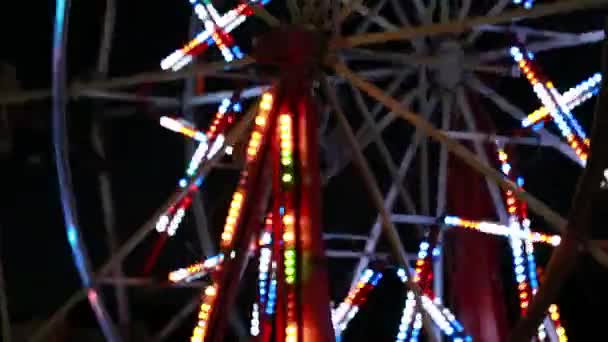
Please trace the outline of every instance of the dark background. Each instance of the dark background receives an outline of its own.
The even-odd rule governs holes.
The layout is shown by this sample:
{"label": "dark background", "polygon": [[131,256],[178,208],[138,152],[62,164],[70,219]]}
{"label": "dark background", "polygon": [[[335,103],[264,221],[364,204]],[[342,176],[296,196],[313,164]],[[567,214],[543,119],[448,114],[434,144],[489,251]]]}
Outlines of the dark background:
{"label": "dark background", "polygon": [[[11,316],[15,323],[48,317],[79,285],[66,240],[61,213],[51,146],[49,101],[9,107],[13,151],[2,159],[0,186],[3,194],[0,207],[1,245]],[[97,170],[106,169],[112,173],[119,237],[124,239],[153,212],[175,187],[175,181],[182,173],[185,160],[183,138],[158,127],[157,116],[166,113],[152,108],[137,107],[137,115],[104,119],[108,156],[105,160],[95,154],[89,142],[91,120],[100,102],[79,99],[70,105],[71,156],[81,224],[93,263],[98,266],[107,256],[96,177]],[[185,41],[191,10],[186,2],[132,0],[119,2],[114,43],[110,63],[110,74],[116,76],[158,69],[159,60]],[[13,2],[2,11],[1,28],[3,38],[0,59],[15,66],[23,89],[47,88],[50,84],[51,35],[54,1]],[[572,341],[584,341],[589,332],[603,334],[599,319],[605,313],[607,277],[603,269],[584,256],[574,276],[570,277],[560,297],[563,320]],[[526,180],[527,189],[565,216],[580,168],[550,149],[518,148],[517,163]],[[354,168],[350,166],[331,182],[324,193],[324,214],[327,231],[365,233],[374,219],[374,211],[358,181]],[[96,63],[104,1],[73,1],[71,15],[68,60],[70,78],[87,79]],[[395,279],[388,276],[353,323],[344,340],[392,340],[396,334],[403,298]],[[538,60],[560,89],[564,90],[599,70],[600,54],[598,45],[592,45],[538,55]],[[144,330],[155,331],[194,294],[191,289],[130,289],[133,317]],[[179,234],[167,244],[153,275],[163,278],[169,270],[196,261],[200,252],[189,215]],[[202,194],[213,231],[221,227],[228,199],[234,188],[237,172],[217,171],[210,177]],[[585,12],[534,22],[543,27],[578,32],[601,28],[603,14],[596,12]],[[539,106],[525,80],[490,79],[498,91],[527,111]],[[351,262],[332,262],[332,292],[335,299],[342,298],[351,278]],[[152,235],[127,261],[126,272],[137,277],[156,237]],[[518,125],[482,100],[479,108],[486,108],[500,132],[511,133]],[[83,304],[68,317],[77,327],[96,327],[87,305]],[[397,124],[384,136],[392,151],[402,147],[405,125]],[[384,190],[388,187],[387,173],[379,161],[374,147],[366,152]],[[264,27],[254,20],[237,34],[247,52],[248,38]],[[505,243],[503,266],[497,265],[506,285],[511,284],[510,253]],[[180,84],[149,85],[148,91],[160,95],[177,94]],[[585,127],[589,127],[594,100],[574,111]],[[204,123],[215,111],[212,106],[197,109],[197,120]],[[191,330],[190,321],[171,340],[184,340]],[[229,89],[230,85],[212,79],[207,82],[210,88]],[[539,264],[548,258],[548,250],[540,250]],[[516,307],[514,294],[510,292],[505,300]],[[413,252],[416,243],[408,242],[405,246]],[[361,120],[357,117],[350,117],[354,124]],[[604,222],[593,222],[600,228]],[[277,13],[286,14],[277,6]],[[116,108],[116,103],[105,108]]]}

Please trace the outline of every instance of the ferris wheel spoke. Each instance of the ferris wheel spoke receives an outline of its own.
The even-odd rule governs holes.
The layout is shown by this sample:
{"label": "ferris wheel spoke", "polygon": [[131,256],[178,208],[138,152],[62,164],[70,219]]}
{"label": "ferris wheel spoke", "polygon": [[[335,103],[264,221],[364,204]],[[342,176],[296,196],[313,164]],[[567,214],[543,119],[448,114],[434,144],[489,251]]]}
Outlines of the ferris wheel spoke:
{"label": "ferris wheel spoke", "polygon": [[[471,108],[463,88],[461,86],[457,91],[456,102],[464,118],[465,124],[472,133],[477,132],[475,121]],[[508,216],[505,208],[500,190],[495,182],[492,181],[486,177],[486,183],[492,199],[494,203],[495,210],[500,222],[504,224],[508,222]],[[487,165],[490,165],[487,155],[480,141],[474,139],[473,144],[476,154],[481,161]]]}
{"label": "ferris wheel spoke", "polygon": [[343,64],[337,63],[333,66],[337,73],[341,75],[363,90],[373,98],[383,103],[401,117],[434,139],[443,144],[454,154],[478,172],[489,177],[503,188],[511,190],[517,197],[526,202],[533,211],[544,218],[551,225],[560,230],[564,228],[566,223],[565,219],[551,209],[545,204],[527,192],[523,191],[513,182],[504,179],[503,175],[495,169],[479,160],[476,156],[465,147],[438,130],[426,120],[404,108],[398,101],[384,94],[381,89],[359,77]]}
{"label": "ferris wheel spoke", "polygon": [[[411,24],[407,16],[405,11],[402,6],[402,2],[399,0],[391,0],[391,5],[393,9],[395,14],[402,25],[410,28]],[[424,42],[420,39],[414,39],[410,41],[416,51],[421,52],[424,50]]]}
{"label": "ferris wheel spoke", "polygon": [[[416,131],[410,142],[408,147],[402,158],[399,166],[397,178],[393,180],[391,186],[384,199],[385,206],[387,210],[392,211],[398,194],[397,188],[403,181],[416,154],[419,145],[423,135],[420,131]],[[378,215],[370,231],[368,239],[363,250],[367,253],[372,253],[376,248],[381,232],[381,219]],[[369,258],[361,258],[358,263],[353,274],[353,279],[351,284],[351,288],[356,285],[358,275],[368,266]],[[424,224],[424,222],[414,221],[411,223]]]}
{"label": "ferris wheel spoke", "polygon": [[153,342],[160,342],[166,340],[180,325],[184,320],[189,319],[191,314],[196,311],[199,305],[200,305],[201,297],[200,293],[198,293],[189,300],[180,310],[178,313],[174,314],[170,321],[150,340]]}
{"label": "ferris wheel spoke", "polygon": [[[373,141],[373,133],[368,125],[361,127],[357,133],[357,138],[359,142],[359,146],[363,149],[367,148]],[[377,124],[378,131],[382,131],[385,129],[397,119],[397,115],[393,112],[390,112],[382,118]],[[419,87],[402,97],[401,102],[404,105],[409,107],[410,104],[415,98],[419,92],[424,91]],[[433,96],[430,101],[431,105],[434,107],[437,103],[437,98]],[[347,159],[341,166],[342,167],[337,169],[340,170],[351,160]]]}
{"label": "ferris wheel spoke", "polygon": [[[328,79],[323,79],[324,83],[324,88],[335,110],[335,113],[338,119],[338,124],[342,127],[347,138],[348,144],[354,155],[355,163],[361,175],[362,179],[376,209],[379,213],[382,219],[382,224],[383,228],[392,250],[392,254],[405,269],[406,275],[410,275],[410,267],[411,261],[402,244],[396,228],[392,222],[388,211],[386,208],[380,191],[369,166],[362,153],[357,146],[357,141],[340,107],[335,91],[329,85]],[[421,304],[421,290],[418,285],[411,281],[408,281],[408,287],[415,293],[417,303]],[[431,329],[433,325],[429,315],[425,312],[423,319],[424,325],[427,329]],[[433,342],[435,338],[428,338]]]}
{"label": "ferris wheel spoke", "polygon": [[347,60],[352,60],[359,61],[357,60],[369,61],[386,62],[399,65],[418,66],[430,66],[438,63],[440,59],[437,57],[422,55],[415,53],[409,53],[377,51],[371,49],[357,48],[341,51],[341,55]]}
{"label": "ferris wheel spoke", "polygon": [[450,5],[449,0],[440,0],[440,21],[443,22],[448,22],[450,18]]}
{"label": "ferris wheel spoke", "polygon": [[[422,176],[419,181],[420,201],[420,210],[423,215],[430,215],[430,193],[429,177]],[[420,175],[429,175],[429,151],[428,140],[425,136],[421,142],[419,158]],[[418,97],[422,114],[430,114],[435,108],[431,108],[430,103],[427,96],[426,91],[420,91]],[[418,78],[418,87],[421,89],[427,89],[428,85],[427,72],[426,68],[423,67],[419,69]],[[419,228],[420,234],[422,232]]]}
{"label": "ferris wheel spoke", "polygon": [[111,53],[112,47],[112,41],[114,34],[115,21],[116,13],[116,0],[106,0],[105,12],[104,19],[101,41],[98,55],[97,68],[97,72],[102,75],[106,76],[109,68],[109,58]]}
{"label": "ferris wheel spoke", "polygon": [[[398,170],[386,145],[383,141],[380,131],[376,125],[375,121],[372,117],[360,91],[351,85],[350,87],[355,99],[355,103],[359,108],[363,116],[365,121],[371,128],[373,139],[387,168],[392,179],[396,179],[398,176]],[[399,194],[404,205],[408,211],[414,213],[416,212],[416,208],[411,196],[402,183],[400,183],[398,187]],[[421,232],[422,228],[418,226],[418,231]],[[357,148],[362,148],[358,143]]]}
{"label": "ferris wheel spoke", "polygon": [[[115,78],[84,83],[75,83],[70,86],[68,95],[73,96],[77,96],[82,93],[91,90],[99,90],[135,86],[143,83],[162,82],[172,82],[194,76],[201,76],[205,75],[209,76],[222,75],[226,75],[224,70],[242,67],[249,65],[254,62],[252,58],[246,57],[242,59],[228,63],[224,62],[215,62],[193,67],[175,72],[156,71],[152,72],[146,72],[130,76],[119,77]],[[42,100],[50,97],[52,92],[48,89],[44,89],[15,93],[10,93],[0,94],[0,105],[22,103],[37,100]]]}
{"label": "ferris wheel spoke", "polygon": [[364,16],[363,23],[359,24],[355,32],[359,34],[368,30],[370,26],[372,21],[384,29],[391,31],[397,29],[397,26],[393,25],[385,18],[379,15],[380,10],[385,6],[387,0],[379,0],[372,9],[370,9],[362,5],[358,7],[357,11]]}
{"label": "ferris wheel spoke", "polygon": [[[362,149],[364,149],[372,142],[373,138],[370,126],[365,121],[362,126],[357,131],[356,136]],[[414,72],[411,70],[401,70],[391,83],[388,86],[385,91],[389,94],[393,94],[404,80]],[[336,175],[346,167],[350,161],[349,157],[340,159],[333,170],[326,178],[326,180]],[[393,122],[394,118],[390,120],[390,112],[388,120],[381,120],[378,124],[378,130],[381,132]],[[375,119],[383,108],[383,104],[376,103],[373,108],[371,114],[372,118]],[[402,100],[408,105],[414,97],[415,93],[407,93]],[[339,132],[336,127],[335,132]],[[339,80],[343,82],[343,79],[336,79]],[[331,133],[335,135],[339,133]]]}
{"label": "ferris wheel spoke", "polygon": [[[600,43],[605,37],[604,31],[599,30],[597,31],[592,31],[579,34],[573,34],[570,38],[562,37],[557,37],[539,41],[531,42],[526,45],[526,49],[534,53],[566,48],[574,47],[582,45]],[[506,46],[503,48],[494,50],[486,51],[478,55],[475,59],[484,62],[489,62],[509,57],[510,53],[509,52],[510,46]]]}
{"label": "ferris wheel spoke", "polygon": [[499,15],[474,17],[466,20],[458,21],[451,21],[446,23],[432,24],[411,28],[402,28],[394,32],[372,33],[358,35],[347,37],[339,42],[333,44],[342,48],[370,44],[376,44],[394,41],[410,40],[414,38],[425,37],[448,33],[457,33],[469,30],[477,26],[482,25],[509,23],[526,19],[532,19],[569,12],[600,7],[607,4],[608,0],[578,0],[576,1],[562,1],[552,4],[538,5],[533,9],[529,10],[521,9],[517,9],[506,11]]}
{"label": "ferris wheel spoke", "polygon": [[[512,0],[500,0],[487,12],[486,16],[494,16],[498,14],[504,10]],[[474,43],[481,34],[481,32],[479,31],[473,31],[467,36],[466,41],[467,44],[471,44]]]}
{"label": "ferris wheel spoke", "polygon": [[471,7],[472,0],[462,0],[462,4],[459,9],[457,18],[459,19],[457,20],[462,20],[466,18],[469,14]]}
{"label": "ferris wheel spoke", "polygon": [[[152,217],[136,230],[132,235],[98,270],[95,274],[95,278],[105,277],[116,264],[121,262],[144,240],[148,233],[154,230],[159,217],[168,210],[171,204],[181,199],[187,194],[188,186],[183,189],[180,189],[170,196],[160,208],[156,210]],[[61,317],[81,300],[86,293],[79,291],[72,295],[64,305],[50,317],[46,324],[43,325],[32,340],[37,342],[44,337],[54,325],[58,323]],[[257,101],[248,113],[235,126],[226,136],[224,146],[233,145],[245,137],[245,131],[253,120],[258,106]],[[223,156],[225,152],[225,148],[220,148],[218,152],[208,162],[203,164],[196,174],[191,178],[192,182],[199,177],[206,175]]]}
{"label": "ferris wheel spoke", "polygon": [[[445,146],[441,146],[440,149],[439,164],[436,209],[435,213],[437,217],[444,214],[446,209],[447,187],[447,174],[448,152]],[[447,93],[443,93],[441,100],[441,129],[445,132],[449,131],[451,117],[453,105],[453,97]],[[441,297],[439,293],[437,297]]]}
{"label": "ferris wheel spoke", "polygon": [[[101,208],[103,215],[103,224],[105,228],[109,250],[111,254],[115,252],[118,246],[116,234],[115,204],[111,186],[111,180],[109,172],[102,170],[98,173],[98,181],[101,204]],[[109,69],[109,61],[112,49],[112,45],[114,34],[116,11],[116,4],[115,0],[106,0],[104,19],[96,69],[98,78],[106,80]],[[119,285],[114,287],[117,304],[118,319],[120,332],[128,335],[129,324],[131,320],[130,316],[128,292],[125,286]],[[106,158],[104,136],[101,131],[104,117],[95,117],[91,133],[91,140],[93,147],[101,158]],[[116,278],[120,278],[124,277],[123,264],[118,262],[113,272],[112,276]]]}

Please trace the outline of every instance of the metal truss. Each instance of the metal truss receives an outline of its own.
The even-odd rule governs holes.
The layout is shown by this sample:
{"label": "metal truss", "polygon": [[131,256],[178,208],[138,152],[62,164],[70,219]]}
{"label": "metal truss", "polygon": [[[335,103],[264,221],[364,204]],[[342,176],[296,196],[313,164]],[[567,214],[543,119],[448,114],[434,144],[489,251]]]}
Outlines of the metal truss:
{"label": "metal truss", "polygon": [[[341,6],[332,5],[334,15],[326,19],[334,28],[333,37],[341,36],[340,24],[349,12],[354,14],[346,20],[358,21],[354,35],[331,41],[332,57],[345,63],[328,63],[336,72],[326,76],[326,88],[330,91],[328,105],[333,113],[345,117],[335,130],[350,130],[351,140],[339,142],[357,150],[339,159],[337,166],[326,175],[327,183],[352,161],[366,174],[366,162],[358,157],[371,143],[377,147],[391,178],[390,187],[383,195],[369,171],[365,180],[379,213],[367,236],[326,232],[325,240],[359,241],[364,245],[361,250],[327,250],[326,257],[355,261],[352,286],[372,259],[385,259],[390,254],[376,249],[384,228],[391,241],[392,255],[408,270],[416,256],[404,250],[393,223],[422,226],[438,224],[438,218],[446,214],[447,160],[449,151],[476,166],[476,170],[486,175],[487,184],[495,206],[498,223],[505,224],[507,217],[498,188],[513,186],[494,174],[483,151],[484,144],[491,143],[531,145],[555,149],[571,160],[578,161],[571,149],[555,135],[544,129],[529,137],[490,134],[477,131],[467,99],[469,91],[489,99],[497,108],[486,108],[496,115],[504,113],[520,121],[527,113],[489,87],[478,77],[478,73],[490,73],[499,77],[518,77],[509,61],[509,47],[479,52],[476,43],[481,34],[515,34],[526,41],[529,51],[542,52],[596,43],[605,38],[602,30],[581,33],[557,32],[528,25],[522,20],[606,5],[608,1],[592,0],[564,1],[530,10],[504,10],[511,1],[499,0],[492,7],[479,9],[469,0],[460,1],[456,7],[451,1],[411,0],[412,10],[399,0],[379,1],[371,8],[356,0],[343,0]],[[231,90],[194,94],[193,77],[201,76],[233,80],[245,80],[255,85],[242,90],[241,99],[256,98],[269,86],[270,78],[255,73],[254,61],[247,57],[232,63],[216,62],[195,66],[172,73],[157,71],[107,79],[116,7],[114,0],[107,0],[106,12],[97,68],[99,78],[85,83],[75,83],[55,93],[48,89],[0,94],[0,104],[10,108],[25,102],[44,100],[52,96],[60,105],[73,98],[84,97],[125,104],[146,103],[160,109],[180,109],[187,118],[194,107],[217,103],[233,94]],[[124,275],[121,265],[130,252],[153,230],[156,220],[176,199],[183,198],[184,192],[178,191],[122,245],[116,242],[109,174],[101,173],[98,179],[109,249],[112,255],[102,266],[88,271],[94,283],[114,288],[118,302],[120,327],[128,327],[130,316],[126,286],[166,286],[146,279],[130,278]],[[417,128],[403,143],[403,152],[398,156],[391,155],[382,138],[382,132],[396,120],[405,118]],[[130,88],[145,82],[172,82],[185,81],[184,92],[173,97],[135,94]],[[203,205],[197,196],[194,210],[202,257],[215,255]],[[351,91],[354,107],[364,119],[364,124],[353,133],[337,96],[330,93],[341,86]],[[437,179],[420,178],[420,198],[414,201],[403,182],[417,157],[421,175],[427,175],[429,168],[437,167]],[[558,230],[563,229],[565,220],[526,192],[517,191],[518,195]],[[155,342],[165,339],[196,307],[199,296],[195,296],[155,337]],[[32,339],[40,341],[62,315],[84,297],[80,291],[72,297]],[[245,132],[250,115],[226,137],[227,145],[236,142]],[[435,263],[435,291],[440,297],[443,290],[442,261]],[[428,152],[429,137],[441,142],[440,153],[435,165]],[[401,41],[408,45],[401,51],[389,51],[377,46],[386,41]],[[467,131],[454,131],[449,124],[456,115],[464,115]],[[113,330],[114,323],[106,317],[108,341],[121,341],[120,335]],[[98,126],[93,137],[97,151],[103,154],[104,140]],[[198,175],[207,174],[219,164],[220,153],[200,170]],[[69,13],[69,0],[58,0],[67,7],[57,9],[58,16]],[[408,213],[394,213],[393,209],[399,199]],[[456,140],[472,142],[474,153],[458,144]],[[394,23],[383,14],[392,10],[399,21]],[[416,120],[409,117],[414,108],[420,112]],[[268,21],[273,22],[269,13],[257,12]],[[65,77],[65,69],[55,71],[60,79]],[[193,282],[188,287],[199,288],[203,283]],[[65,115],[65,107],[56,107],[59,114]],[[96,114],[103,118],[105,114],[102,107]],[[370,99],[375,101],[371,109],[366,102]],[[243,324],[232,318],[235,327]],[[367,33],[373,28],[382,32]],[[363,63],[374,66],[358,67]]]}

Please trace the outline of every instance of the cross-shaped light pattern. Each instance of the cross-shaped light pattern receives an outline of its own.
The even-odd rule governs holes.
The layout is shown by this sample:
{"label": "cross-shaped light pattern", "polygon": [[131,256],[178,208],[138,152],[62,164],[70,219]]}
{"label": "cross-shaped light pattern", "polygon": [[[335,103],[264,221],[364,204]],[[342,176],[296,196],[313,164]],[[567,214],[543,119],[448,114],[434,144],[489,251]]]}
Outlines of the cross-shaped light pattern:
{"label": "cross-shaped light pattern", "polygon": [[[510,236],[509,239],[513,255],[513,260],[515,276],[518,287],[519,298],[521,314],[525,315],[531,298],[533,294],[534,289],[538,287],[534,257],[531,250],[534,246],[530,242]],[[528,218],[523,215],[527,214],[521,204],[521,202],[517,200],[511,190],[507,190],[504,195],[509,215],[509,228],[514,231],[520,233],[524,233],[529,230],[530,222]],[[503,174],[507,177],[512,178],[512,168],[508,161],[508,155],[500,146],[498,149],[498,156]],[[523,187],[523,178],[518,177],[517,182],[518,186]],[[526,268],[525,261],[526,257],[528,261],[528,275],[526,275]]]}
{"label": "cross-shaped light pattern", "polygon": [[[600,73],[596,73],[581,83],[562,94],[563,99],[568,109],[572,110],[597,94],[601,87],[602,76]],[[534,111],[522,120],[522,127],[526,128],[531,127],[535,130],[542,128],[544,121],[550,119],[550,114],[546,107],[543,106]]]}
{"label": "cross-shaped light pattern", "polygon": [[[462,324],[460,323],[449,309],[443,306],[440,298],[434,296],[431,289],[422,288],[423,292],[421,298],[422,308],[445,335],[449,337],[451,341],[458,342],[468,342],[473,341],[471,337],[467,335]],[[415,305],[414,294],[411,290],[406,295],[406,300],[396,340],[398,342],[406,340],[409,325],[412,324],[409,342],[417,342],[422,326],[422,317],[420,312],[416,312],[414,320],[411,319],[411,307]],[[417,267],[418,269],[419,260],[428,258],[428,253],[429,245],[427,241],[422,241],[418,256]],[[397,274],[405,285],[408,279],[404,269],[398,269]],[[435,254],[437,249],[433,248],[433,254]],[[431,284],[420,284],[426,287]],[[414,273],[419,273],[415,269]],[[413,280],[418,283],[417,279]]]}
{"label": "cross-shaped light pattern", "polygon": [[[336,337],[338,341],[351,320],[355,317],[361,307],[367,299],[370,293],[376,286],[383,274],[377,270],[366,269],[361,275],[355,287],[350,290],[346,298],[336,308],[332,310],[332,320]],[[421,295],[422,305],[422,309],[426,311],[434,322],[442,331],[445,335],[450,337],[454,342],[472,341],[472,339],[464,333],[464,328],[456,319],[449,309],[444,307],[439,299],[432,300],[425,294]],[[400,342],[405,340],[409,336],[411,342],[417,341],[422,327],[422,314],[419,312],[415,312],[415,297],[413,291],[408,291],[406,295],[406,303],[400,323],[396,341]],[[397,269],[396,273],[403,283],[406,283],[408,279],[403,269]]]}
{"label": "cross-shaped light pattern", "polygon": [[469,220],[454,216],[445,216],[443,222],[446,226],[453,227],[459,227],[469,229],[488,234],[506,237],[511,237],[535,243],[542,243],[556,246],[560,244],[562,238],[558,235],[551,235],[535,232],[522,232],[514,231],[507,226],[497,223],[482,221],[477,221]]}
{"label": "cross-shaped light pattern", "polygon": [[[531,298],[536,294],[539,286],[537,277],[536,264],[534,254],[534,247],[532,241],[519,239],[511,235],[510,242],[514,258],[513,260],[515,277],[518,285],[518,289],[521,314],[525,316]],[[528,216],[527,206],[525,202],[521,201],[515,197],[512,191],[508,190],[504,192],[509,215],[509,226],[512,230],[529,234],[530,232],[530,220]],[[518,186],[523,188],[524,182],[522,177],[515,178],[512,171],[513,169],[509,161],[508,155],[502,147],[498,146],[497,149],[499,162],[501,163],[501,170],[505,176],[517,181]],[[556,333],[560,342],[567,342],[567,336],[559,318],[559,310],[556,305],[552,305],[549,315]],[[542,323],[538,328],[538,334],[539,341],[544,341],[547,337],[546,329],[552,328]]]}
{"label": "cross-shaped light pattern", "polygon": [[[185,188],[188,183],[188,178],[193,177],[196,173],[203,161],[211,159],[220,149],[224,145],[225,139],[222,132],[226,131],[234,121],[234,114],[240,112],[242,107],[238,101],[226,98],[221,102],[213,122],[208,131],[204,133],[198,130],[190,123],[185,120],[172,118],[163,116],[160,120],[160,125],[175,132],[180,133],[199,142],[199,144],[192,157],[188,165],[185,176],[178,183],[179,188]],[[193,201],[193,197],[203,183],[204,179],[200,176],[190,186],[188,193],[182,200],[177,203],[172,204],[164,214],[160,216],[156,224],[156,230],[159,232],[166,232],[169,236],[173,236],[179,227],[185,215],[186,211],[191,205]]]}
{"label": "cross-shaped light pattern", "polygon": [[238,6],[221,16],[219,14],[209,0],[190,0],[195,12],[204,25],[204,29],[196,35],[193,39],[180,49],[177,50],[161,61],[161,69],[166,70],[170,69],[177,71],[190,63],[196,55],[200,54],[213,45],[217,45],[225,60],[230,63],[234,58],[241,59],[244,55],[238,46],[234,44],[234,40],[230,34],[235,29],[254,13],[252,6],[262,5],[263,6],[270,2],[270,0],[251,0]]}
{"label": "cross-shaped light pattern", "polygon": [[532,53],[525,51],[522,47],[514,46],[510,50],[511,55],[532,86],[535,93],[549,113],[560,130],[562,135],[579,158],[582,164],[586,164],[588,156],[590,142],[582,128],[570,111],[567,104],[562,95],[557,92],[552,82],[542,75],[539,68],[533,61],[534,57]]}

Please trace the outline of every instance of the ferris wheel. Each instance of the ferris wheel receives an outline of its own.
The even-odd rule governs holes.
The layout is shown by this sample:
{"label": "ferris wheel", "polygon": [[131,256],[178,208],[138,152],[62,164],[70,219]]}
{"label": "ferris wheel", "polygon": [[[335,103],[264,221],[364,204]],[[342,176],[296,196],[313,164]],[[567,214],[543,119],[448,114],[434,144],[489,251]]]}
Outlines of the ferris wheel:
{"label": "ferris wheel", "polygon": [[[521,314],[530,320],[519,329],[539,340],[567,341],[567,333],[561,321],[559,307],[548,296],[535,303],[533,298],[544,285],[537,277],[536,248],[561,248],[566,220],[525,189],[524,175],[512,159],[521,144],[561,152],[563,161],[585,167],[594,157],[590,152],[593,135],[578,122],[577,107],[601,92],[601,71],[580,75],[581,83],[570,85],[555,84],[535,55],[603,41],[605,34],[600,26],[596,31],[574,33],[552,30],[535,23],[534,19],[602,7],[607,1],[578,0],[550,3],[502,0],[493,1],[379,0],[375,2],[270,0],[226,2],[223,13],[209,0],[195,0],[174,6],[192,6],[194,22],[191,39],[159,61],[162,71],[66,86],[65,54],[69,0],[57,1],[53,83],[54,140],[67,236],[84,290],[74,295],[33,339],[41,341],[59,317],[86,296],[107,341],[122,341],[119,325],[128,326],[130,309],[125,285],[145,286],[147,281],[125,278],[121,264],[149,234],[159,234],[145,268],[152,269],[166,242],[182,232],[183,219],[192,212],[204,257],[166,274],[169,286],[198,288],[197,294],[153,339],[166,340],[186,316],[197,316],[191,341],[224,341],[228,323],[238,328],[239,314],[230,309],[243,283],[257,288],[244,337],[259,341],[326,341],[338,339],[388,271],[403,281],[405,298],[401,320],[394,332],[395,341],[484,340],[501,332],[468,325],[471,311],[446,300],[445,268],[449,258],[444,245],[444,233],[457,230],[497,236],[507,240],[513,256],[513,286],[518,295]],[[91,264],[78,222],[66,151],[66,103],[70,95],[141,101],[154,104],[171,102],[180,111],[161,116],[158,127],[180,134],[190,143],[190,161],[172,196],[120,247],[113,237],[110,175],[101,174],[99,180],[112,254],[99,268]],[[351,163],[361,178],[356,189],[342,189],[342,197],[358,191],[367,193],[378,215],[365,235],[338,233],[324,226],[321,213],[322,186],[334,182]],[[242,169],[217,240],[210,232],[199,193],[205,189],[209,175],[220,164]],[[475,186],[485,190],[490,210],[474,218],[453,210],[462,206],[468,195],[458,191],[459,176],[448,166],[454,159],[483,176]],[[348,294],[331,305],[327,260],[335,257],[354,261]],[[172,99],[107,90],[186,79],[183,91]],[[526,89],[537,98],[538,107],[521,109],[491,85],[507,81]],[[109,0],[99,66],[101,75],[107,72],[115,4]],[[118,303],[118,324],[114,323],[100,287],[112,287]],[[214,115],[204,128],[194,116],[195,106],[215,106]],[[42,91],[3,97],[2,103],[22,102],[49,96]],[[606,252],[591,241],[584,246],[601,264],[608,265]],[[359,249],[328,249],[324,246],[333,240],[358,241]],[[266,24],[262,33],[239,34],[254,19]],[[528,212],[543,219],[547,229],[538,229]],[[381,236],[389,243],[390,258],[379,249]],[[203,77],[223,78],[217,91]],[[256,269],[256,280],[243,276],[247,267]],[[406,250],[407,239],[416,241],[417,250]],[[383,171],[373,170],[368,159],[375,159]],[[247,49],[238,45],[247,38],[253,41]],[[96,135],[98,149],[103,152],[102,136]],[[597,189],[605,188],[606,179],[597,181]],[[374,153],[363,153],[372,144]]]}

